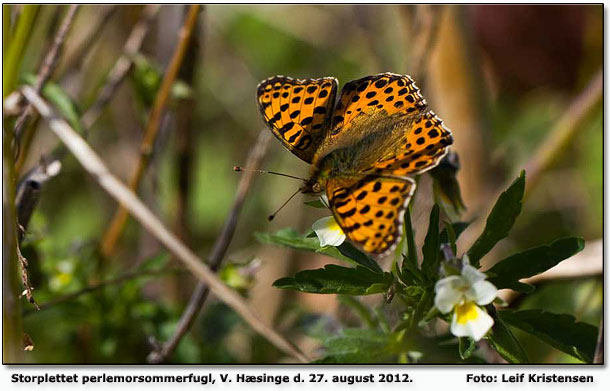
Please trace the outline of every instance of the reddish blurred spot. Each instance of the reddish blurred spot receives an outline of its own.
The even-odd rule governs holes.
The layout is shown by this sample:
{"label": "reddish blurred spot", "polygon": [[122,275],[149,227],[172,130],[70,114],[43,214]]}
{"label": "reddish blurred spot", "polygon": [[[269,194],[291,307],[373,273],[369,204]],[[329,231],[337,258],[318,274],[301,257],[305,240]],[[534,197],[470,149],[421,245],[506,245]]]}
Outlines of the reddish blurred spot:
{"label": "reddish blurred spot", "polygon": [[502,89],[517,92],[543,86],[569,90],[574,86],[582,60],[583,46],[583,33],[587,6],[573,5],[478,5],[469,7],[467,13],[472,24],[475,42],[479,45],[490,62]]}

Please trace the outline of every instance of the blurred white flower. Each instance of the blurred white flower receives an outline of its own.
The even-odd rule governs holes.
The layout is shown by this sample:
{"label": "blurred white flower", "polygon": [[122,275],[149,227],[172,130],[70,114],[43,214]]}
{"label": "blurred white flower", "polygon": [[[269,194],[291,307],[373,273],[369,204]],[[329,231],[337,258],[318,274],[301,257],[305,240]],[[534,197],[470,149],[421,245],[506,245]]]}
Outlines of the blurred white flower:
{"label": "blurred white flower", "polygon": [[346,236],[340,227],[332,216],[328,216],[320,219],[313,223],[312,228],[317,236],[319,240],[321,247],[330,246],[338,246],[342,244],[345,240]]}
{"label": "blurred white flower", "polygon": [[453,275],[437,281],[435,288],[435,305],[441,313],[446,314],[453,311],[451,326],[451,334],[460,337],[470,337],[476,341],[480,340],[494,324],[493,320],[481,306],[491,303],[496,297],[497,289],[493,284],[485,280],[487,276],[467,263],[463,267],[461,275]]}

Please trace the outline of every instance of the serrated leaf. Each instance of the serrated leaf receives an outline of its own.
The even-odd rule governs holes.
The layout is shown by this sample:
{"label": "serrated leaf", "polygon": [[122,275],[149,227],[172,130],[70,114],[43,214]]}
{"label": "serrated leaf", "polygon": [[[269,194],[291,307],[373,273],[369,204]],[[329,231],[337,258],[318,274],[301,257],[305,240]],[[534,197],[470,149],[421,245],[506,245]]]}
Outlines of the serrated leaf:
{"label": "serrated leaf", "polygon": [[440,264],[439,257],[440,246],[439,239],[439,207],[436,203],[430,213],[428,229],[422,250],[423,255],[422,270],[432,281],[436,281],[438,277],[438,269]]}
{"label": "serrated leaf", "polygon": [[492,305],[485,306],[486,308],[494,320],[494,324],[491,331],[488,335],[488,339],[492,347],[506,360],[511,363],[528,363],[529,361],[520,343],[504,322]]}
{"label": "serrated leaf", "polygon": [[402,270],[405,275],[409,272],[419,278],[420,280],[422,276],[419,270],[418,263],[417,249],[415,243],[411,220],[410,208],[406,208],[404,216],[404,233],[407,245],[407,254],[403,257]]}
{"label": "serrated leaf", "polygon": [[577,322],[573,315],[552,313],[541,310],[534,309],[532,310],[511,311],[507,310],[499,312],[501,318],[507,323],[538,338],[544,342],[587,363],[591,363],[595,350],[598,331],[597,327],[583,322]]}
{"label": "serrated leaf", "polygon": [[521,211],[525,185],[525,171],[522,171],[520,175],[511,185],[506,191],[501,194],[488,217],[486,223],[484,230],[469,250],[468,254],[471,264],[478,268],[480,259],[492,249],[499,241],[508,236],[510,230]]}
{"label": "serrated leaf", "polygon": [[314,363],[363,363],[386,362],[391,361],[394,355],[392,351],[392,340],[391,335],[385,334],[378,330],[372,329],[345,329],[341,331],[340,335],[324,338],[323,343],[325,350],[325,357]]}
{"label": "serrated leaf", "polygon": [[520,279],[527,278],[541,273],[555,266],[564,260],[583,250],[585,243],[582,238],[570,237],[557,240],[549,244],[537,247],[512,255],[499,262],[486,272],[489,276],[489,280],[499,289],[508,288],[518,291],[528,292],[534,289],[529,285],[518,282]]}
{"label": "serrated leaf", "polygon": [[378,273],[382,272],[380,266],[371,258],[359,250],[349,242],[344,242],[341,246],[337,247],[328,246],[326,247],[320,247],[318,238],[303,236],[298,233],[292,228],[287,228],[273,233],[255,233],[255,237],[262,243],[272,244],[302,250],[325,254],[339,260],[345,261],[354,265],[360,265]]}
{"label": "serrated leaf", "polygon": [[[77,132],[82,133],[83,130],[79,120],[81,113],[77,106],[69,95],[56,83],[52,81],[47,81],[44,85],[42,91],[42,96],[53,104],[53,105],[57,110]],[[26,74],[22,77],[26,83],[33,86],[36,82],[36,76],[32,74]]]}
{"label": "serrated leaf", "polygon": [[332,264],[328,264],[323,269],[307,270],[299,272],[292,278],[287,277],[276,280],[273,284],[276,288],[297,290],[303,292],[325,294],[366,295],[386,292],[392,284],[393,276],[389,273],[376,273],[366,268],[359,266],[355,268],[348,268]]}

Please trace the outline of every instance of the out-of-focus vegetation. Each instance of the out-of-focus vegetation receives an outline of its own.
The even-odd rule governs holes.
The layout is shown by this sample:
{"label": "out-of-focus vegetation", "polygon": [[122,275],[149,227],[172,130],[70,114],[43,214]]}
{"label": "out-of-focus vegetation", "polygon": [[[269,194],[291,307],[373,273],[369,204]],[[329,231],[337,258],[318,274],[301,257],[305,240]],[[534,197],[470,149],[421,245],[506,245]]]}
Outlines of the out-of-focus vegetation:
{"label": "out-of-focus vegetation", "polygon": [[[152,156],[137,194],[205,260],[230,210],[240,176],[231,167],[242,164],[264,126],[256,107],[255,90],[258,82],[276,73],[301,78],[336,76],[341,83],[385,71],[411,75],[422,28],[431,30],[423,64],[414,76],[430,106],[452,131],[462,167],[458,175],[467,209],[462,219],[484,218],[501,190],[554,135],[553,128],[603,65],[603,6],[558,6],[207,5],[200,14],[192,45],[173,89]],[[111,256],[101,256],[100,243],[117,207],[70,155],[63,156],[61,172],[45,184],[21,245],[40,312],[22,298],[23,330],[34,342],[34,349],[23,353],[24,363],[144,363],[152,348],[151,340],[164,342],[172,335],[196,282],[139,224],[130,219]],[[539,280],[535,292],[525,298],[511,296],[511,309],[545,308],[553,312],[574,314],[578,320],[598,327],[602,314],[602,251],[586,252],[603,238],[603,106],[598,102],[578,125],[565,148],[553,151],[556,157],[527,195],[520,218],[508,238],[483,261],[494,263],[512,253],[565,236],[583,236],[586,245],[577,262],[598,267],[596,274],[581,275],[576,264],[562,279]],[[270,285],[280,277],[338,262],[321,254],[295,252],[257,243],[254,232],[274,232],[290,226],[304,233],[323,212],[301,205],[307,199],[300,195],[269,224],[265,218],[296,190],[299,183],[287,178],[260,175],[252,184],[220,275],[244,294],[261,316],[315,359],[321,355],[322,342],[341,334],[341,328],[365,326],[345,297],[286,292]],[[127,77],[110,100],[100,118],[85,133],[90,144],[120,179],[129,181],[140,154],[140,145],[149,111],[178,39],[187,6],[161,6]],[[142,6],[83,5],[78,10],[57,67],[43,93],[48,100],[66,95],[74,106],[68,112],[80,116],[92,105],[141,13]],[[287,359],[212,295],[169,361],[177,363],[281,363]],[[7,67],[7,30],[15,40],[24,15],[33,18],[21,61],[17,66],[15,85],[2,87],[5,96],[20,84],[32,83],[66,13],[66,5],[43,5],[30,16],[25,6],[3,6],[3,50]],[[42,120],[30,122],[20,142],[20,178],[55,148],[58,142]],[[272,139],[263,167],[306,178],[308,166]],[[431,187],[424,174],[412,208],[416,241],[423,242],[429,216]],[[577,362],[575,358],[540,343],[517,330],[531,361],[547,363]],[[361,302],[390,318],[396,315],[380,295],[365,297]],[[434,362],[457,362],[455,349],[435,351]],[[4,117],[3,143],[14,124],[14,118]],[[460,240],[474,240],[481,230],[465,231]],[[96,287],[75,297],[65,297],[88,287]]]}

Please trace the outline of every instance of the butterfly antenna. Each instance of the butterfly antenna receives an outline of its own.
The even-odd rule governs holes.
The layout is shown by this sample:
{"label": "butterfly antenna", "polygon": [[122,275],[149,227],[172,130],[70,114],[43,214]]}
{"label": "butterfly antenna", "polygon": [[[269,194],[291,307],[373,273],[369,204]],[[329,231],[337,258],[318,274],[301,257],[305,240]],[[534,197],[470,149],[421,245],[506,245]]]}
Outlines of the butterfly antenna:
{"label": "butterfly antenna", "polygon": [[300,189],[296,189],[298,190],[288,198],[274,213],[268,216],[268,221],[272,221],[282,208],[283,209],[300,191]]}
{"label": "butterfly antenna", "polygon": [[234,166],[233,170],[237,172],[246,171],[262,173],[277,175],[291,178],[306,181],[306,179],[291,175],[272,171],[268,171],[253,169],[244,168],[239,166]]}

